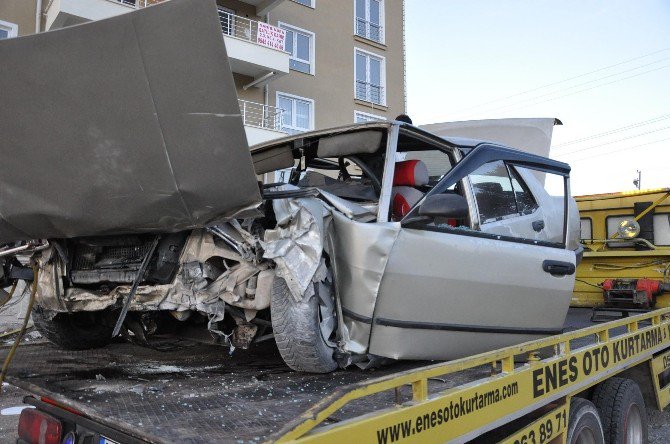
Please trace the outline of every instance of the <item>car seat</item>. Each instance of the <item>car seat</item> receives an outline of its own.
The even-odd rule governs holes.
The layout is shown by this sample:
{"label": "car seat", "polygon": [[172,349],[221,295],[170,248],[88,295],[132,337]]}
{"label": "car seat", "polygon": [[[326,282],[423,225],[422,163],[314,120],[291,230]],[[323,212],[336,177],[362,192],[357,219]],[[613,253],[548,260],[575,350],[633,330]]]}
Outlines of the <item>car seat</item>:
{"label": "car seat", "polygon": [[396,162],[393,180],[392,197],[392,216],[393,220],[400,220],[408,213],[411,208],[419,202],[425,193],[416,188],[427,185],[429,181],[429,173],[426,164],[420,160],[408,160]]}

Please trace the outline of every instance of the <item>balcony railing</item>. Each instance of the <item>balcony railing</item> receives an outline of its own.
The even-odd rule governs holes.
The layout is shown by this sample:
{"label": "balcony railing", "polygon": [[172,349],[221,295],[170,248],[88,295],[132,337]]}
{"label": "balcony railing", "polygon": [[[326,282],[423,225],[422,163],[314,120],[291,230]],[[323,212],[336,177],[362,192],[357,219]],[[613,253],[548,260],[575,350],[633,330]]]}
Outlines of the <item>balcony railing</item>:
{"label": "balcony railing", "polygon": [[285,51],[286,32],[282,29],[273,26],[266,23],[253,20],[243,17],[237,16],[224,10],[219,9],[219,17],[221,24],[223,33],[229,36],[248,41],[280,51]]}
{"label": "balcony railing", "polygon": [[[252,42],[273,49],[285,52],[286,31],[263,22],[260,22],[236,15],[219,8],[218,12],[222,30],[225,35]],[[143,8],[166,0],[109,0],[111,1],[133,7]]]}
{"label": "balcony railing", "polygon": [[372,84],[368,82],[356,81],[355,95],[356,99],[380,105],[385,105],[385,99],[384,88],[381,86]]}
{"label": "balcony railing", "polygon": [[238,100],[244,124],[249,126],[278,131],[282,131],[283,123],[283,109],[254,102],[246,101],[242,99]]}
{"label": "balcony railing", "polygon": [[152,0],[107,0],[114,2],[137,8],[142,8],[148,6],[149,6],[154,3],[158,3],[160,1]]}
{"label": "balcony railing", "polygon": [[381,25],[373,23],[364,19],[360,18],[356,18],[356,35],[372,40],[376,42],[381,43],[384,41],[383,28]]}

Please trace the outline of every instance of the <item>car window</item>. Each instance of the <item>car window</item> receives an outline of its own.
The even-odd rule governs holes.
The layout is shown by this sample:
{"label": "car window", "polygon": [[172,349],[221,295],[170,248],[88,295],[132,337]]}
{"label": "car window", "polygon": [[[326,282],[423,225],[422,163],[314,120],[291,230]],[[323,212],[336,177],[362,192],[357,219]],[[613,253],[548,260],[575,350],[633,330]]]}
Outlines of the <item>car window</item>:
{"label": "car window", "polygon": [[470,179],[478,206],[480,220],[482,224],[522,215],[532,214],[539,207],[528,187],[514,167],[508,166],[501,160],[483,165],[470,175]]}
{"label": "car window", "polygon": [[473,189],[477,203],[481,224],[497,221],[510,216],[515,216],[519,214],[513,186],[506,165],[501,161],[495,161],[483,165],[476,170],[469,176]]}
{"label": "car window", "polygon": [[[419,150],[413,149],[404,152],[402,144],[396,154],[396,162],[394,168],[393,175],[390,211],[390,220],[401,221],[443,177],[452,167],[452,161],[448,153],[438,149],[429,149],[429,146]],[[447,192],[455,192],[454,186]],[[452,221],[452,225],[458,222]]]}
{"label": "car window", "polygon": [[525,215],[533,213],[539,207],[536,201],[525,182],[522,179],[514,167],[510,166],[509,169],[513,189],[519,214]]}
{"label": "car window", "polygon": [[452,167],[452,162],[448,154],[440,150],[435,149],[429,150],[402,152],[397,153],[398,155],[398,160],[422,160],[427,167],[430,179],[429,183],[434,184],[438,182]]}

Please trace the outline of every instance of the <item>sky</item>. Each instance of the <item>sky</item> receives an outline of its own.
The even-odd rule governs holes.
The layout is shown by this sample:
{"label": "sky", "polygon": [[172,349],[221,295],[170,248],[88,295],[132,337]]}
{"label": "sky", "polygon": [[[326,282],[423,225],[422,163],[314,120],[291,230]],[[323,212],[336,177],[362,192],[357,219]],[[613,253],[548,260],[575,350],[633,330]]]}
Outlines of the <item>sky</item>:
{"label": "sky", "polygon": [[569,163],[572,167],[571,184],[573,195],[635,190],[633,183],[640,169],[642,189],[670,187],[670,0],[564,0],[559,2],[544,0],[406,0],[407,109],[415,124],[509,117],[558,117],[564,125],[555,127],[550,157]]}

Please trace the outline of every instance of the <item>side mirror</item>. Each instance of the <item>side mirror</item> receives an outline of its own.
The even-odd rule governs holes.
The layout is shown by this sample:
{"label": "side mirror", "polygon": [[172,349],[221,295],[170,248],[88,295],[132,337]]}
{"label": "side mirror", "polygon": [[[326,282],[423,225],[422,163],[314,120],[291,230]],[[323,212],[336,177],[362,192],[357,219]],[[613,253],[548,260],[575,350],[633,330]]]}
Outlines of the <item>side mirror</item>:
{"label": "side mirror", "polygon": [[464,197],[456,194],[435,194],[426,198],[420,206],[418,210],[418,215],[433,218],[464,219],[469,216],[469,209],[467,201]]}

